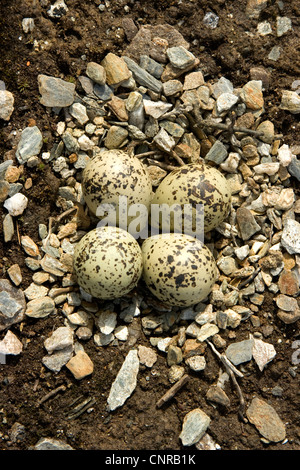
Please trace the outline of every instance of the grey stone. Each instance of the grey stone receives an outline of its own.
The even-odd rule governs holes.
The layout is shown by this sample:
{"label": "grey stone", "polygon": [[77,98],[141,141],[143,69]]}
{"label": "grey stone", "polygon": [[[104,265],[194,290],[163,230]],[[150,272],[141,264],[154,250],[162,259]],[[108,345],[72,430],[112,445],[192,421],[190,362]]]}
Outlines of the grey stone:
{"label": "grey stone", "polygon": [[66,365],[68,361],[72,358],[73,354],[73,345],[71,345],[67,347],[60,350],[57,350],[52,353],[47,355],[42,358],[42,363],[49,369],[53,372],[56,373],[60,372],[60,371],[64,365]]}
{"label": "grey stone", "polygon": [[4,279],[0,279],[0,331],[1,331],[16,323],[20,322],[24,319],[24,315],[26,304],[25,297],[21,289],[18,289],[11,284],[8,280]]}
{"label": "grey stone", "polygon": [[140,58],[140,66],[153,76],[158,79],[160,79],[164,69],[162,65],[153,59],[146,55],[141,55]]}
{"label": "grey stone", "polygon": [[14,110],[14,97],[12,93],[6,90],[0,90],[0,119],[2,119],[6,121],[9,121],[12,114]]}
{"label": "grey stone", "polygon": [[55,304],[53,299],[47,296],[46,297],[35,299],[27,303],[25,314],[30,317],[35,318],[43,318],[48,316],[55,311]]}
{"label": "grey stone", "polygon": [[96,84],[95,85],[93,89],[94,94],[99,98],[104,101],[107,101],[111,99],[113,95],[113,90],[106,84],[102,85]]}
{"label": "grey stone", "polygon": [[277,37],[280,37],[292,29],[292,22],[290,18],[288,17],[277,17],[276,19],[276,23],[277,29],[276,31]]}
{"label": "grey stone", "polygon": [[169,60],[172,65],[173,66],[180,69],[184,69],[188,67],[194,63],[195,61],[195,56],[189,51],[182,46],[177,46],[169,48],[168,48],[166,52]]}
{"label": "grey stone", "polygon": [[79,145],[77,140],[68,129],[63,133],[62,138],[62,140],[64,143],[68,151],[74,153],[72,152],[76,153],[79,152]]}
{"label": "grey stone", "polygon": [[167,355],[167,360],[168,366],[170,366],[181,363],[183,358],[181,348],[178,348],[180,347],[174,345],[170,345],[168,348]]}
{"label": "grey stone", "polygon": [[112,125],[108,131],[104,143],[105,141],[105,146],[109,149],[116,149],[120,147],[128,136],[128,130],[120,126],[114,125]]}
{"label": "grey stone", "polygon": [[130,397],[134,390],[136,386],[137,382],[137,376],[139,369],[139,361],[138,354],[137,350],[130,350],[127,355],[111,387],[107,401],[110,412],[124,404],[126,400]]}
{"label": "grey stone", "polygon": [[42,134],[37,126],[33,126],[31,127],[27,127],[22,131],[20,140],[17,148],[16,155],[17,159],[20,164],[27,162],[30,157],[38,155],[40,153],[43,143],[43,138]]}
{"label": "grey stone", "polygon": [[127,65],[129,69],[132,73],[137,83],[148,88],[149,89],[159,94],[162,90],[162,83],[149,73],[137,64],[131,59],[129,57],[123,56],[123,58]]}
{"label": "grey stone", "polygon": [[3,180],[5,176],[6,171],[9,166],[13,165],[13,160],[9,159],[11,160],[7,160],[1,163],[0,164],[0,180]]}
{"label": "grey stone", "polygon": [[108,310],[100,313],[96,320],[96,324],[102,334],[108,335],[112,333],[116,326],[117,322],[117,314]]}
{"label": "grey stone", "polygon": [[210,424],[210,419],[208,415],[200,409],[197,408],[186,414],[183,421],[182,430],[179,437],[181,439],[183,446],[190,446],[198,442],[203,436]]}
{"label": "grey stone", "polygon": [[7,213],[3,220],[3,224],[4,242],[6,243],[11,241],[14,235],[14,228],[13,219],[11,215]]}
{"label": "grey stone", "polygon": [[204,356],[199,355],[195,355],[186,359],[185,362],[190,368],[191,369],[197,372],[205,369],[206,365],[206,361]]}
{"label": "grey stone", "polygon": [[230,406],[230,401],[228,397],[224,391],[221,387],[217,385],[212,385],[208,390],[206,394],[206,396],[207,400],[219,404],[223,406],[228,407]]}
{"label": "grey stone", "polygon": [[70,114],[74,117],[79,124],[82,125],[86,124],[89,120],[86,110],[86,108],[83,104],[79,103],[76,102],[71,105],[69,109]]}
{"label": "grey stone", "polygon": [[73,345],[73,331],[71,328],[67,327],[58,327],[52,334],[51,336],[44,341],[44,345],[48,353],[52,353],[54,351],[61,350]]}
{"label": "grey stone", "polygon": [[104,85],[106,81],[106,74],[105,70],[103,66],[97,63],[93,62],[89,62],[86,69],[86,73],[90,79],[97,83],[101,85]]}
{"label": "grey stone", "polygon": [[48,450],[46,451],[53,450],[55,451],[60,450],[74,450],[70,445],[62,441],[55,439],[45,437],[47,438],[41,438],[35,445],[33,449],[36,450]]}
{"label": "grey stone", "polygon": [[235,95],[232,93],[230,93],[226,92],[228,93],[223,93],[217,98],[216,105],[217,113],[220,114],[229,110],[236,104],[239,98]]}
{"label": "grey stone", "polygon": [[288,166],[288,172],[300,182],[300,160],[298,160],[296,156],[292,156],[292,158],[291,162]]}
{"label": "grey stone", "polygon": [[237,221],[241,236],[244,241],[249,239],[256,233],[261,230],[260,226],[256,221],[253,215],[250,210],[244,207],[241,207],[237,209],[236,214]]}
{"label": "grey stone", "polygon": [[300,252],[300,223],[295,220],[291,219],[286,219],[283,230],[281,238],[281,245],[287,250],[289,254],[299,254]]}
{"label": "grey stone", "polygon": [[38,83],[39,91],[41,95],[40,103],[47,107],[58,107],[58,108],[70,106],[73,103],[75,94],[75,84],[63,80],[59,78],[54,77],[41,74],[38,77]]}
{"label": "grey stone", "polygon": [[216,83],[212,85],[212,89],[213,89],[212,93],[213,97],[217,99],[221,94],[226,93],[232,93],[233,91],[233,86],[231,82],[227,79],[225,77],[221,77]]}
{"label": "grey stone", "polygon": [[252,359],[253,339],[248,339],[250,340],[245,340],[238,342],[230,344],[227,348],[225,352],[227,357],[234,365],[238,365],[242,363],[250,361]]}
{"label": "grey stone", "polygon": [[183,87],[182,83],[178,80],[174,80],[169,80],[163,83],[163,92],[165,96],[172,96],[176,95],[182,91]]}
{"label": "grey stone", "polygon": [[269,54],[268,55],[268,59],[273,61],[277,61],[280,57],[281,53],[281,47],[279,46],[274,46],[271,50]]}
{"label": "grey stone", "polygon": [[226,158],[228,154],[227,150],[224,144],[221,142],[217,140],[210,149],[208,153],[206,154],[205,159],[207,161],[211,161],[217,164],[221,164]]}

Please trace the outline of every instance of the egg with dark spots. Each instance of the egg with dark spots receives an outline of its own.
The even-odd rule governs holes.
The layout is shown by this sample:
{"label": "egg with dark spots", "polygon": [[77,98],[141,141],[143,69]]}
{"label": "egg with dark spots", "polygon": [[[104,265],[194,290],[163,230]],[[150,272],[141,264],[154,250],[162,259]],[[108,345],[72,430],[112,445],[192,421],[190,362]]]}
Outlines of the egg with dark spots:
{"label": "egg with dark spots", "polygon": [[[111,217],[117,217],[111,219],[110,225],[116,224],[122,228],[127,229],[129,224],[136,217],[136,213],[134,212],[135,204],[142,204],[149,211],[151,199],[153,195],[152,190],[152,186],[149,174],[144,164],[136,156],[130,156],[126,152],[117,149],[109,150],[103,150],[96,148],[92,157],[83,171],[82,178],[82,185],[83,197],[90,211],[100,219],[104,217],[108,217],[110,209],[107,205],[107,210],[105,205],[109,204],[112,208]],[[133,213],[129,212],[130,208],[133,208]],[[147,223],[146,216],[144,223]]]}
{"label": "egg with dark spots", "polygon": [[[153,205],[165,205],[166,209],[174,208],[170,212],[170,221],[164,212],[160,212],[160,217],[151,218],[151,224],[154,228],[159,229],[165,232],[169,230],[192,235],[201,231],[206,233],[217,227],[220,223],[224,221],[230,211],[231,193],[227,180],[219,170],[213,167],[210,167],[201,162],[196,164],[188,164],[172,171],[165,177],[157,188],[151,203]],[[179,219],[176,213],[176,205],[179,212]],[[179,227],[176,231],[176,226]]]}
{"label": "egg with dark spots", "polygon": [[218,269],[214,258],[208,247],[196,238],[191,236],[177,233],[155,235],[148,238],[142,243],[143,271],[143,280],[153,295],[161,301],[172,306],[180,306],[185,307],[194,305],[206,298],[212,290],[218,275]]}
{"label": "egg with dark spots", "polygon": [[79,285],[88,293],[94,297],[100,299],[115,299],[123,296],[127,294],[137,286],[142,274],[142,259],[141,248],[133,236],[123,229],[108,226],[106,227],[97,227],[86,234],[75,246],[73,262],[74,270]]}

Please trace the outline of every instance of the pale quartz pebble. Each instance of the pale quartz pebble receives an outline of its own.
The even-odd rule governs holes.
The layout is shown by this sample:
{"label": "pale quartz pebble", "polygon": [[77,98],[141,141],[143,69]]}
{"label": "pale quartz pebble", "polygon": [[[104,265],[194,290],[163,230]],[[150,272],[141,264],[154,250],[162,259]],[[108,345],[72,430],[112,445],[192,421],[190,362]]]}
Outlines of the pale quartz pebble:
{"label": "pale quartz pebble", "polygon": [[291,162],[292,158],[292,153],[289,146],[287,144],[283,144],[278,150],[277,155],[277,157],[280,163],[283,167],[287,167]]}
{"label": "pale quartz pebble", "polygon": [[80,138],[79,136],[78,143],[79,145],[81,150],[85,151],[90,150],[92,150],[95,145],[93,141],[87,136],[84,133]]}
{"label": "pale quartz pebble", "polygon": [[63,121],[61,121],[57,123],[56,130],[58,134],[59,135],[61,136],[64,132],[66,127],[66,123]]}
{"label": "pale quartz pebble", "polygon": [[145,365],[150,368],[152,367],[157,360],[157,356],[156,351],[151,348],[142,345],[138,345],[138,355],[140,363]]}
{"label": "pale quartz pebble", "polygon": [[248,255],[250,251],[249,245],[243,245],[243,246],[235,248],[234,251],[237,258],[241,261],[245,259]]}
{"label": "pale quartz pebble", "polygon": [[0,354],[5,355],[17,355],[21,353],[23,349],[23,346],[21,342],[17,337],[15,334],[13,334],[9,329],[1,342],[0,340]]}
{"label": "pale quartz pebble", "polygon": [[270,176],[273,175],[275,175],[279,170],[280,165],[279,162],[272,162],[268,163],[262,163],[255,166],[253,168],[256,174],[260,175],[262,174],[266,174]]}
{"label": "pale quartz pebble", "polygon": [[39,249],[35,242],[28,236],[21,236],[21,244],[24,250],[29,256],[36,257],[40,255]]}
{"label": "pale quartz pebble", "polygon": [[230,152],[226,160],[220,165],[221,169],[229,173],[233,173],[237,170],[240,160],[241,157],[240,156],[237,152]]}
{"label": "pale quartz pebble", "polygon": [[207,323],[202,326],[201,326],[199,334],[197,335],[197,339],[200,341],[204,341],[210,337],[218,333],[219,331],[219,329],[217,325],[209,323]]}
{"label": "pale quartz pebble", "polygon": [[20,193],[16,194],[10,198],[6,199],[3,205],[8,211],[11,216],[18,216],[22,214],[26,208],[28,203],[28,198],[24,195]]}
{"label": "pale quartz pebble", "polygon": [[172,108],[172,104],[159,101],[156,102],[148,100],[143,100],[144,107],[145,111],[146,114],[151,116],[156,119],[160,118],[163,115]]}
{"label": "pale quartz pebble", "polygon": [[252,355],[254,359],[260,370],[261,371],[263,370],[266,365],[274,359],[276,355],[276,351],[273,345],[265,342],[259,339],[253,337],[253,342]]}
{"label": "pale quartz pebble", "polygon": [[263,204],[267,207],[273,207],[279,210],[286,210],[290,209],[293,205],[295,201],[295,196],[293,188],[285,188],[283,189],[276,187],[265,190],[262,194],[262,200]]}
{"label": "pale quartz pebble", "polygon": [[114,330],[114,334],[117,339],[121,341],[126,341],[128,338],[129,330],[128,332],[128,327],[125,325],[120,325]]}

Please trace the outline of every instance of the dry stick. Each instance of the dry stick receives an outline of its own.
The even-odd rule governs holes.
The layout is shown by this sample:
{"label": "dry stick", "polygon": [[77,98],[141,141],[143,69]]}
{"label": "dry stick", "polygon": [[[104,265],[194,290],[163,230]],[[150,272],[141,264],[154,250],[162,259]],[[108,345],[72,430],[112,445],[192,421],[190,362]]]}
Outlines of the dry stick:
{"label": "dry stick", "polygon": [[257,268],[249,277],[240,283],[238,287],[239,289],[250,283],[259,273],[261,270],[261,268]]}
{"label": "dry stick", "polygon": [[161,162],[152,159],[148,159],[148,162],[161,168],[165,170],[172,171],[176,169],[178,169],[178,167],[174,166]]}
{"label": "dry stick", "polygon": [[62,385],[51,391],[47,394],[41,399],[38,401],[37,406],[39,406],[47,400],[55,395],[59,392],[61,391],[65,391],[66,390],[66,386]]}
{"label": "dry stick", "polygon": [[186,373],[182,378],[178,380],[178,382],[173,385],[161,398],[156,404],[157,408],[159,408],[167,402],[172,398],[173,398],[176,393],[186,384],[189,379],[189,377]]}
{"label": "dry stick", "polygon": [[235,367],[224,354],[220,354],[216,349],[212,343],[210,341],[206,340],[206,341],[210,346],[213,351],[217,356],[223,364],[225,367],[227,372],[231,378],[234,385],[237,391],[239,398],[240,404],[239,411],[239,415],[242,421],[246,422],[245,415],[244,417],[245,407],[245,402],[240,388],[235,376],[236,375],[243,378],[243,374],[237,369]]}

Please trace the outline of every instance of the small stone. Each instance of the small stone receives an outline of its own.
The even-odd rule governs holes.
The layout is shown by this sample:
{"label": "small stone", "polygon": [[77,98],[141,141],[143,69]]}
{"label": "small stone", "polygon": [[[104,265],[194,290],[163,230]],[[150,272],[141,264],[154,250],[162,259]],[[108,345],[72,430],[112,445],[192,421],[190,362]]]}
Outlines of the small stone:
{"label": "small stone", "polygon": [[299,160],[294,156],[293,155],[291,162],[288,166],[288,170],[289,174],[296,178],[299,182],[300,180],[300,160]]}
{"label": "small stone", "polygon": [[162,65],[150,57],[146,55],[141,55],[140,58],[140,66],[153,76],[159,80],[164,70]]}
{"label": "small stone", "polygon": [[123,58],[129,69],[131,71],[136,82],[145,87],[155,92],[156,93],[161,93],[162,89],[162,83],[149,73],[137,64],[130,58],[126,56],[123,57]]}
{"label": "small stone", "polygon": [[5,200],[9,194],[10,189],[10,185],[7,181],[3,180],[1,181],[0,179],[0,201],[1,203],[5,201]]}
{"label": "small stone", "polygon": [[24,313],[26,306],[26,302],[24,294],[22,290],[15,287],[9,281],[4,279],[0,279],[0,331],[7,328],[12,325],[21,321],[24,319]]}
{"label": "small stone", "polygon": [[289,254],[300,254],[300,223],[295,220],[287,218],[285,222],[281,238],[281,245],[286,249]]}
{"label": "small stone", "polygon": [[27,303],[25,314],[26,315],[32,318],[43,318],[48,316],[55,311],[55,304],[53,299],[47,296],[45,297],[39,298],[32,300]]}
{"label": "small stone", "polygon": [[278,17],[276,18],[276,22],[277,32],[276,30],[277,37],[281,37],[282,36],[290,30],[292,29],[292,22],[290,18],[286,17]]}
{"label": "small stone", "polygon": [[40,94],[42,95],[40,101],[41,104],[46,107],[58,107],[58,108],[70,106],[73,103],[75,94],[75,84],[62,80],[62,79],[40,74],[38,77],[38,85]]}
{"label": "small stone", "polygon": [[268,57],[269,60],[276,61],[280,58],[281,54],[281,47],[279,46],[274,46],[271,50],[267,57]]}
{"label": "small stone", "polygon": [[106,84],[103,85],[95,84],[93,90],[94,94],[99,98],[104,101],[107,101],[112,98],[113,94],[113,90],[112,88],[113,84],[111,87]]}
{"label": "small stone", "polygon": [[240,96],[243,101],[249,109],[253,110],[257,110],[262,109],[264,105],[264,101],[262,91],[262,82],[259,80],[251,80],[242,88]]}
{"label": "small stone", "polygon": [[248,339],[250,340],[245,340],[235,343],[230,344],[226,349],[225,353],[228,358],[234,365],[238,365],[242,363],[250,361],[252,359],[253,339]]}
{"label": "small stone", "polygon": [[27,127],[22,131],[20,140],[17,147],[16,156],[19,163],[22,164],[28,161],[30,157],[38,155],[40,153],[43,143],[43,138],[42,134],[37,126],[33,126],[31,127]]}
{"label": "small stone", "polygon": [[168,348],[167,355],[167,360],[168,366],[174,365],[176,364],[180,364],[182,361],[183,360],[181,348],[178,347],[174,345],[170,345]]}
{"label": "small stone", "polygon": [[92,80],[97,83],[101,85],[104,85],[106,81],[106,72],[103,66],[97,63],[93,62],[89,62],[87,65],[86,72],[87,76]]}
{"label": "small stone", "polygon": [[56,350],[50,354],[47,355],[42,358],[42,363],[49,369],[53,372],[58,373],[62,368],[62,367],[66,365],[68,361],[72,358],[73,354],[73,345],[71,345],[67,347],[59,350]]}
{"label": "small stone", "polygon": [[154,186],[158,186],[163,179],[167,174],[167,172],[161,168],[155,165],[150,165],[146,167],[146,169],[150,177],[152,185]]}
{"label": "small stone", "polygon": [[283,167],[285,167],[289,166],[292,160],[292,153],[288,145],[287,144],[283,144],[279,149],[278,147],[277,157],[280,163]]}
{"label": "small stone", "polygon": [[198,88],[200,86],[204,85],[204,79],[203,75],[201,71],[197,71],[199,72],[192,72],[186,75],[184,79],[183,90],[189,90]]}
{"label": "small stone", "polygon": [[40,263],[41,268],[46,272],[47,272],[56,276],[63,276],[68,270],[68,268],[62,263],[58,260],[54,258],[54,257],[47,254],[43,257],[43,258]]}
{"label": "small stone", "polygon": [[60,19],[68,10],[68,8],[64,1],[65,0],[56,0],[54,4],[50,6],[50,7],[47,11],[48,16],[51,18],[56,19]]}
{"label": "small stone", "polygon": [[186,446],[190,446],[198,442],[203,436],[209,426],[210,422],[209,416],[200,409],[196,408],[185,415],[182,426],[182,430],[179,436],[182,442],[182,445]]}
{"label": "small stone", "polygon": [[191,65],[195,62],[195,56],[190,52],[182,46],[178,46],[176,47],[172,47],[167,49],[166,53],[170,62],[173,67],[181,69],[185,69]]}
{"label": "small stone", "polygon": [[137,382],[137,376],[139,369],[139,363],[138,354],[137,350],[130,350],[127,355],[111,387],[107,401],[110,412],[123,405],[133,392],[136,386]]}
{"label": "small stone", "polygon": [[226,257],[222,257],[217,261],[217,265],[220,270],[226,275],[229,275],[236,271],[238,267],[235,259],[229,256],[224,256]]}
{"label": "small stone", "polygon": [[24,290],[24,293],[27,299],[30,300],[31,300],[47,296],[49,289],[44,286],[38,285],[33,282]]}
{"label": "small stone", "polygon": [[168,378],[170,383],[174,384],[175,383],[182,378],[185,372],[185,368],[183,366],[177,365],[172,365],[169,369],[168,374]]}
{"label": "small stone", "polygon": [[168,153],[175,147],[176,143],[173,137],[169,135],[167,131],[165,129],[161,128],[157,135],[155,136],[153,140],[157,146],[159,148]]}
{"label": "small stone", "polygon": [[74,117],[79,124],[82,125],[86,124],[89,120],[86,109],[86,107],[80,103],[74,103],[69,107],[69,111],[72,116],[73,117]]}
{"label": "small stone", "polygon": [[4,337],[0,342],[0,354],[5,355],[18,355],[22,352],[23,348],[21,341],[17,338],[18,337],[9,330]]}
{"label": "small stone", "polygon": [[206,155],[205,158],[206,161],[211,161],[217,164],[221,164],[226,158],[228,154],[227,150],[224,144],[221,142],[217,140]]}
{"label": "small stone", "polygon": [[111,100],[107,103],[108,106],[113,112],[120,121],[128,121],[128,114],[126,108],[125,101],[122,99],[118,97],[113,96]]}
{"label": "small stone", "polygon": [[206,396],[207,400],[216,403],[225,407],[229,407],[230,405],[230,401],[228,397],[224,391],[221,387],[217,385],[212,385],[208,390],[206,394]]}
{"label": "small stone", "polygon": [[222,93],[217,99],[216,104],[216,108],[217,112],[219,115],[230,110],[237,102],[239,98],[239,97],[232,93]]}
{"label": "small stone", "polygon": [[263,400],[255,397],[246,411],[246,414],[250,422],[254,425],[261,435],[267,439],[272,442],[279,442],[284,440],[286,435],[285,425],[284,424],[273,407]]}
{"label": "small stone", "polygon": [[282,310],[283,310],[287,312],[291,312],[295,311],[298,307],[297,299],[284,294],[279,294],[275,299],[277,307]]}
{"label": "small stone", "polygon": [[113,333],[106,335],[100,332],[101,333],[96,333],[94,336],[94,341],[97,346],[105,346],[112,342],[114,339],[115,338]]}
{"label": "small stone", "polygon": [[11,241],[14,235],[14,228],[13,219],[11,215],[7,213],[3,220],[3,226],[4,242],[7,243]]}
{"label": "small stone", "polygon": [[35,26],[34,19],[32,18],[23,18],[22,23],[22,28],[25,34],[29,34],[28,33],[33,31]]}
{"label": "small stone", "polygon": [[261,227],[259,226],[250,210],[244,207],[239,207],[236,212],[237,221],[238,225],[241,235],[242,239],[245,241],[249,239],[256,233],[261,230]]}
{"label": "small stone", "polygon": [[124,128],[119,126],[113,125],[112,125],[108,131],[105,140],[105,146],[109,149],[120,148],[123,143],[124,142],[128,135],[128,131]]}
{"label": "small stone", "polygon": [[198,341],[202,342],[219,332],[219,329],[217,325],[209,323],[205,323],[207,324],[202,325],[199,332],[197,336]]}
{"label": "small stone", "polygon": [[108,335],[108,334],[112,333],[117,323],[117,314],[108,310],[109,311],[104,311],[100,313],[96,320],[96,324],[102,334]]}
{"label": "small stone", "polygon": [[262,36],[265,36],[269,34],[272,34],[272,28],[270,23],[266,21],[258,23],[257,28],[258,33]]}
{"label": "small stone", "polygon": [[177,139],[181,138],[184,133],[184,128],[179,125],[179,124],[171,122],[172,121],[162,120],[161,120],[159,124],[160,126],[161,127],[165,129],[168,133],[176,139]]}
{"label": "small stone", "polygon": [[75,356],[70,359],[66,365],[66,366],[77,380],[80,380],[93,373],[94,367],[93,363],[88,355],[88,354],[81,350],[79,350]]}
{"label": "small stone", "polygon": [[102,61],[101,64],[104,68],[106,73],[106,81],[108,85],[118,86],[127,81],[131,76],[130,70],[129,70],[127,65],[123,58],[119,57],[112,53],[108,53]]}
{"label": "small stone", "polygon": [[240,156],[237,152],[230,152],[228,155],[228,156],[225,161],[224,161],[220,164],[220,168],[224,171],[228,172],[229,173],[234,173],[237,171],[241,157]]}
{"label": "small stone", "polygon": [[283,90],[281,99],[280,108],[284,110],[288,111],[293,114],[299,114],[300,112],[300,97],[296,92],[288,90]]}
{"label": "small stone", "polygon": [[128,328],[126,325],[120,325],[114,329],[114,335],[118,340],[122,341],[126,341],[128,338],[129,333]]}
{"label": "small stone", "polygon": [[278,280],[278,284],[280,291],[281,294],[285,294],[288,296],[292,296],[296,295],[299,291],[299,281],[298,277],[295,272],[291,271],[283,270],[280,275]]}
{"label": "small stone", "polygon": [[161,101],[156,101],[156,102],[149,100],[143,100],[144,109],[146,114],[156,119],[158,119],[162,116],[168,111],[172,108],[172,104],[163,102]]}
{"label": "small stone", "polygon": [[47,438],[41,438],[34,447],[35,450],[74,450],[70,445],[62,441],[56,439],[45,437]]}
{"label": "small stone", "polygon": [[204,356],[197,355],[193,355],[195,356],[188,357],[185,361],[189,368],[196,372],[204,370],[206,366],[206,361]]}
{"label": "small stone", "polygon": [[60,350],[70,346],[73,345],[73,331],[71,328],[67,327],[60,327],[55,330],[54,331],[51,336],[44,341],[44,345],[48,353],[52,353],[54,351]]}
{"label": "small stone", "polygon": [[268,343],[266,343],[259,339],[255,338],[253,338],[253,348],[252,350],[253,358],[261,371],[263,371],[264,367],[270,362],[273,360],[276,355],[276,351],[273,345]]}
{"label": "small stone", "polygon": [[35,257],[39,256],[39,249],[35,242],[28,236],[21,236],[21,244],[26,254],[27,254],[30,256]]}
{"label": "small stone", "polygon": [[234,249],[235,254],[237,258],[241,261],[243,261],[248,255],[250,251],[249,245],[243,245],[243,246],[235,248]]}
{"label": "small stone", "polygon": [[157,355],[155,351],[151,348],[142,345],[138,345],[138,354],[140,363],[145,365],[149,368],[151,368],[157,360]]}
{"label": "small stone", "polygon": [[213,91],[212,93],[215,99],[216,98],[217,99],[221,94],[226,93],[232,93],[233,91],[233,86],[231,82],[227,79],[225,77],[221,77],[219,80],[212,85]]}
{"label": "small stone", "polygon": [[20,193],[18,193],[13,196],[5,201],[3,205],[8,211],[11,216],[17,216],[23,214],[23,213],[27,206],[28,202],[28,198],[24,195]]}
{"label": "small stone", "polygon": [[7,121],[9,121],[12,114],[14,110],[14,97],[12,93],[6,90],[0,90],[0,119]]}
{"label": "small stone", "polygon": [[20,267],[18,264],[15,264],[9,267],[7,271],[7,272],[10,278],[15,285],[18,286],[21,284],[22,280],[22,275]]}
{"label": "small stone", "polygon": [[174,80],[170,80],[163,83],[163,92],[166,97],[178,95],[181,92],[183,87],[181,82],[179,80],[175,80],[174,78]]}

